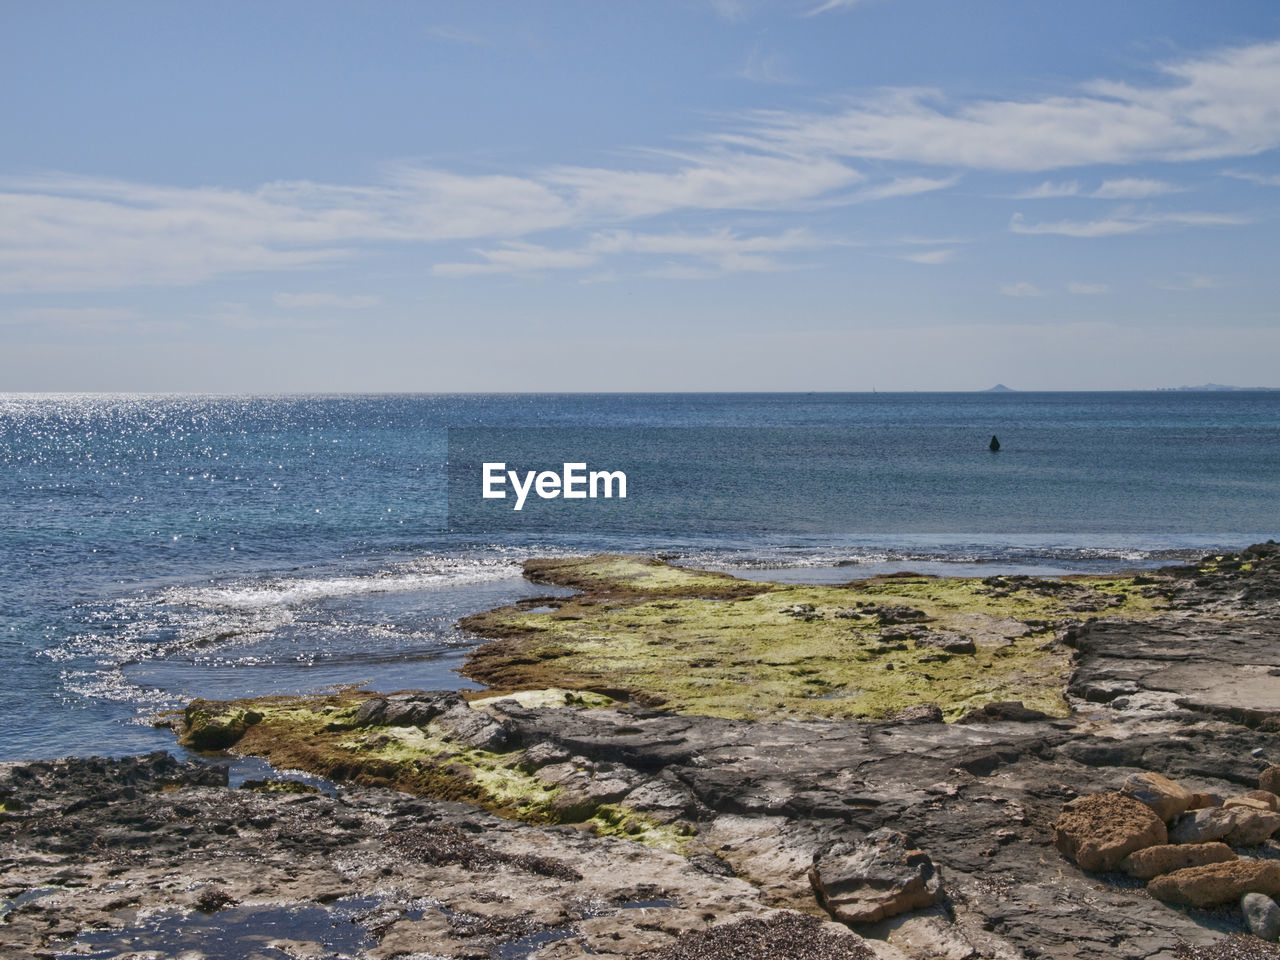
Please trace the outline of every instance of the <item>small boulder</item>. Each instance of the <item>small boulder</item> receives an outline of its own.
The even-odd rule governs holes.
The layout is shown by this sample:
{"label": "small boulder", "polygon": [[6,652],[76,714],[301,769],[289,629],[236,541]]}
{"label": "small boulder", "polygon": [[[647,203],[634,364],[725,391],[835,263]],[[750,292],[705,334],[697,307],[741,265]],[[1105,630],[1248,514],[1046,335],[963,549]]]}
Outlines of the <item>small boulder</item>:
{"label": "small boulder", "polygon": [[1022,701],[997,701],[969,711],[956,722],[962,724],[1000,722],[1034,722],[1048,719],[1048,715],[1041,711],[1026,707]]}
{"label": "small boulder", "polygon": [[449,739],[468,747],[490,751],[499,750],[511,740],[511,727],[507,722],[497,720],[483,711],[471,708],[464,702],[460,702],[435,718],[435,725],[445,731]]}
{"label": "small boulder", "polygon": [[1242,798],[1251,800],[1264,802],[1272,812],[1280,812],[1280,796],[1270,791],[1260,790],[1255,790],[1243,794]]}
{"label": "small boulder", "polygon": [[1272,812],[1272,807],[1265,801],[1249,797],[1239,796],[1226,799],[1222,806],[1227,809],[1249,809],[1264,812]]}
{"label": "small boulder", "polygon": [[1115,870],[1126,856],[1144,848],[1167,843],[1168,837],[1165,823],[1149,807],[1129,797],[1111,793],[1102,793],[1079,798],[1068,805],[1055,824],[1055,844],[1058,850],[1078,864],[1082,870],[1097,872]]}
{"label": "small boulder", "polygon": [[1236,855],[1227,844],[1217,842],[1202,844],[1168,844],[1153,846],[1135,852],[1124,858],[1119,867],[1129,875],[1145,881],[1161,875],[1190,867],[1229,861],[1237,859]]}
{"label": "small boulder", "polygon": [[820,857],[809,870],[809,878],[819,900],[832,916],[845,923],[871,923],[912,910],[932,906],[941,901],[944,896],[940,871],[925,852],[914,848],[906,836],[887,827],[872,832],[848,854]]}
{"label": "small boulder", "polygon": [[1165,902],[1192,907],[1208,907],[1236,901],[1247,893],[1263,893],[1270,897],[1280,896],[1280,861],[1235,860],[1184,869],[1150,880],[1147,888],[1151,895]]}
{"label": "small boulder", "polygon": [[927,632],[917,636],[914,641],[916,648],[932,648],[948,654],[972,654],[976,652],[976,645],[972,638],[958,633],[942,632]]}
{"label": "small boulder", "polygon": [[1280,765],[1272,765],[1262,771],[1259,777],[1259,789],[1280,795]]}
{"label": "small boulder", "polygon": [[888,718],[892,722],[904,724],[926,724],[943,723],[945,719],[941,709],[935,704],[918,704],[906,707]]}
{"label": "small boulder", "polygon": [[1193,811],[1207,808],[1218,807],[1222,805],[1222,799],[1219,795],[1205,792],[1196,792],[1191,796],[1193,797],[1191,805],[1188,809]]}
{"label": "small boulder", "polygon": [[1280,828],[1280,814],[1240,807],[1231,809],[1234,816],[1234,826],[1225,839],[1228,844],[1239,847],[1250,847],[1263,843]]}
{"label": "small boulder", "polygon": [[249,728],[263,720],[263,715],[258,711],[235,706],[228,703],[198,699],[192,701],[184,710],[180,744],[198,751],[210,751],[227,749],[237,743]]}
{"label": "small boulder", "polygon": [[1134,799],[1151,808],[1166,824],[1190,808],[1194,798],[1193,793],[1163,775],[1153,772],[1143,772],[1129,776],[1121,787],[1121,793]]}
{"label": "small boulder", "polygon": [[1225,839],[1235,826],[1236,813],[1220,807],[1210,807],[1190,812],[1180,817],[1169,830],[1169,841],[1178,844],[1199,844]]}
{"label": "small boulder", "polygon": [[1247,893],[1241,899],[1241,907],[1247,926],[1252,934],[1263,940],[1274,941],[1280,938],[1280,906],[1270,897],[1261,893]]}

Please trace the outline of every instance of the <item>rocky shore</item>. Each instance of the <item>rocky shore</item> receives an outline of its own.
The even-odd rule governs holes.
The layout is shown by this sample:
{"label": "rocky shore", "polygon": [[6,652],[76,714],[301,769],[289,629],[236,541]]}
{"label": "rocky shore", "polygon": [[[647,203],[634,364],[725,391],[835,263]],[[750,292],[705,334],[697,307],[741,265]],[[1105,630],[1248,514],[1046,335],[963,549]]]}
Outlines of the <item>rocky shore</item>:
{"label": "rocky shore", "polygon": [[1268,905],[1280,890],[1280,606],[1280,546],[1267,544],[1186,566],[1126,577],[940,579],[907,575],[821,588],[757,583],[622,557],[530,563],[527,576],[581,591],[476,615],[464,625],[492,642],[478,649],[468,669],[492,688],[469,701],[456,692],[343,693],[325,697],[195,703],[169,723],[191,750],[232,750],[340,782],[334,797],[285,779],[230,790],[219,767],[160,756],[0,765],[0,957],[53,956],[615,958],[1154,958],[1280,957]]}

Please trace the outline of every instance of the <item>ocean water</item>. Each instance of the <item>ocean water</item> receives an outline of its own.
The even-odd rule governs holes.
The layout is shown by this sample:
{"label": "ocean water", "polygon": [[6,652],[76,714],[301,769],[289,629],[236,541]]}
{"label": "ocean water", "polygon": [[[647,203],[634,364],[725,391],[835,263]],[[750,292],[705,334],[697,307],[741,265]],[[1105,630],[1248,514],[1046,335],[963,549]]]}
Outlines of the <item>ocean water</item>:
{"label": "ocean water", "polygon": [[[1031,571],[1046,574],[1153,566],[1280,535],[1280,393],[254,396],[0,395],[0,636],[9,692],[0,759],[132,753],[173,745],[147,718],[195,698],[302,692],[354,684],[384,690],[468,686],[455,670],[475,642],[453,626],[466,613],[553,591],[523,582],[518,565],[527,556],[604,550],[645,552],[753,576],[832,582],[897,569],[962,574]],[[655,483],[587,523],[535,503],[527,515],[460,523],[457,480],[450,484],[450,437],[473,437],[501,429],[554,462],[579,439],[601,456],[639,456]],[[1001,437],[1000,454],[985,450],[992,433]]]}

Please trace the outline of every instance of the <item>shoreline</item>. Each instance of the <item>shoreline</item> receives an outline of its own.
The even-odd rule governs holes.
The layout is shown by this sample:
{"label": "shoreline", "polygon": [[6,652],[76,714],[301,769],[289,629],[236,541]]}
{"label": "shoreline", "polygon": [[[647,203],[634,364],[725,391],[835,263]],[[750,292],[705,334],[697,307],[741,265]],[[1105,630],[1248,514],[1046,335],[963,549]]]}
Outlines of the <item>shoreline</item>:
{"label": "shoreline", "polygon": [[[1272,545],[1132,578],[989,578],[960,585],[933,578],[883,577],[856,587],[773,585],[617,558],[531,565],[531,578],[583,590],[573,597],[537,598],[466,620],[498,641],[472,658],[509,686],[518,676],[561,692],[505,699],[503,687],[467,701],[449,693],[192,703],[177,725],[186,743],[279,758],[347,783],[335,799],[276,783],[231,792],[210,773],[158,760],[78,761],[0,765],[9,908],[1,933],[25,930],[48,945],[76,923],[132,930],[151,909],[195,902],[160,883],[160,858],[176,857],[189,886],[228,898],[202,917],[249,915],[260,909],[315,910],[368,891],[361,858],[392,869],[391,922],[373,925],[352,956],[393,957],[424,950],[448,956],[493,956],[520,937],[500,917],[531,916],[522,936],[547,935],[538,960],[560,960],[583,955],[693,957],[698,931],[795,930],[794,942],[838,956],[937,956],[1206,957],[1244,925],[1232,899],[1210,910],[1170,907],[1126,875],[1084,872],[1054,844],[1064,805],[1094,793],[1114,793],[1134,775],[1158,773],[1220,803],[1259,787],[1258,775],[1280,756],[1279,551]],[[791,690],[833,668],[822,658],[838,632],[888,674],[936,670],[930,703],[896,702],[871,720],[821,719],[819,711],[723,710],[718,718],[682,682],[698,670],[678,648],[682,630],[709,656],[711,632],[734,633],[740,661],[753,628],[776,648],[776,628],[817,644],[765,666],[789,674],[803,660],[822,669],[790,676]],[[983,648],[1012,665],[1026,690],[1036,662],[1023,649],[1067,662],[1067,672],[1039,676],[1063,698],[1060,716],[1005,695],[955,698],[957,669],[977,668]],[[537,880],[551,900],[584,883],[607,903],[563,917],[513,893],[504,875],[536,836],[544,858],[575,851],[595,866]],[[391,839],[410,822],[400,805],[432,823],[456,826],[487,850],[488,866],[441,861],[426,872],[399,859]],[[622,628],[654,641],[657,625],[671,635],[657,648],[680,682],[614,662],[607,670],[584,660],[581,647]],[[284,866],[291,843],[274,825],[315,803],[353,826],[309,830],[308,882],[250,880],[255,861],[268,873]],[[895,893],[871,903],[850,876],[851,860],[873,867]],[[1245,864],[1280,859],[1280,846],[1265,837],[1235,852]],[[411,892],[448,887],[445,912],[410,908]],[[990,624],[1011,619],[1010,604],[1024,612],[1025,637],[994,633]],[[59,845],[38,827],[60,816],[75,827]],[[124,838],[125,861],[100,852],[104,835]],[[186,823],[199,842],[178,841],[170,822]],[[155,831],[167,840],[152,854],[138,846]],[[449,919],[461,912],[477,918],[470,931]],[[17,893],[48,886],[59,888],[29,901]],[[124,885],[111,909],[107,878]],[[155,822],[147,831],[128,826],[131,816]],[[304,957],[301,939],[279,955]],[[459,798],[507,815],[498,820]]]}

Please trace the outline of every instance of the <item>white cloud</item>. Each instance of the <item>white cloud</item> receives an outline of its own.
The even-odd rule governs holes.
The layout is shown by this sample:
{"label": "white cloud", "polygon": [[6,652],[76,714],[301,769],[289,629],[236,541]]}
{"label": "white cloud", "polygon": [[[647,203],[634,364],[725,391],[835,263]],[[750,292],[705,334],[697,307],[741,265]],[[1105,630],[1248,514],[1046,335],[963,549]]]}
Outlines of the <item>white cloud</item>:
{"label": "white cloud", "polygon": [[757,43],[748,54],[744,64],[732,75],[738,78],[756,83],[771,84],[789,84],[795,82],[786,69],[784,60],[778,53],[765,53]]}
{"label": "white cloud", "polygon": [[1011,199],[1025,200],[1048,199],[1075,196],[1080,193],[1080,184],[1076,181],[1059,182],[1045,181],[1035,188],[1012,195]]}
{"label": "white cloud", "polygon": [[1018,171],[1048,170],[1095,164],[1124,164],[1148,161],[1189,161],[1258,154],[1280,144],[1280,41],[1228,49],[1161,67],[1162,81],[1143,86],[1099,80],[1082,86],[1076,93],[1025,100],[992,99],[953,103],[936,91],[899,87],[831,114],[757,113],[755,130],[724,135],[725,143],[748,144],[791,153],[905,161],[945,166]]}
{"label": "white cloud", "polygon": [[903,255],[901,259],[920,264],[935,265],[946,263],[954,259],[956,251],[952,249],[939,249],[912,254]]}
{"label": "white cloud", "polygon": [[1181,292],[1201,291],[1215,289],[1221,286],[1220,278],[1210,275],[1190,273],[1180,275],[1172,280],[1153,283],[1157,288],[1170,291]]}
{"label": "white cloud", "polygon": [[1221,175],[1266,186],[1280,186],[1280,174],[1275,174],[1269,175],[1243,171],[1227,170],[1223,170]]}
{"label": "white cloud", "polygon": [[1109,217],[1092,221],[1067,221],[1028,223],[1020,212],[1012,216],[1009,229],[1014,233],[1030,235],[1057,235],[1081,238],[1094,238],[1133,234],[1167,225],[1184,226],[1240,226],[1253,222],[1252,218],[1245,215],[1196,212],[1139,213],[1131,211],[1118,211]]}
{"label": "white cloud", "polygon": [[1138,200],[1171,193],[1182,192],[1181,188],[1163,181],[1144,178],[1124,178],[1105,181],[1089,196],[1100,199],[1119,199]]}
{"label": "white cloud", "polygon": [[887,183],[855,191],[847,197],[850,202],[861,202],[916,195],[949,188],[959,182],[960,177],[933,178],[918,176],[897,178]]}
{"label": "white cloud", "polygon": [[381,297],[374,295],[351,295],[347,296],[324,292],[317,293],[276,293],[272,300],[277,306],[288,309],[330,308],[345,309],[366,309],[380,305]]}
{"label": "white cloud", "polygon": [[1102,295],[1108,293],[1111,287],[1107,284],[1097,283],[1069,282],[1066,287],[1070,293],[1078,295]]}
{"label": "white cloud", "polygon": [[712,276],[742,272],[769,272],[786,269],[788,265],[771,255],[823,246],[827,243],[804,230],[795,229],[775,235],[742,236],[728,229],[698,234],[677,233],[650,234],[619,230],[595,233],[582,248],[557,250],[527,244],[509,243],[499,248],[475,250],[482,263],[439,263],[431,269],[435,275],[457,277],[502,273],[527,273],[559,269],[578,269],[596,266],[603,258],[621,256],[660,257],[680,257],[695,263],[670,262],[659,270],[662,276],[683,278]]}
{"label": "white cloud", "polygon": [[850,8],[857,5],[864,0],[825,0],[825,2],[808,12],[806,16],[814,16],[834,10]]}
{"label": "white cloud", "polygon": [[1012,297],[1039,297],[1044,296],[1044,292],[1031,283],[1023,281],[1023,282],[1010,283],[1002,285],[998,290],[1002,295]]}

